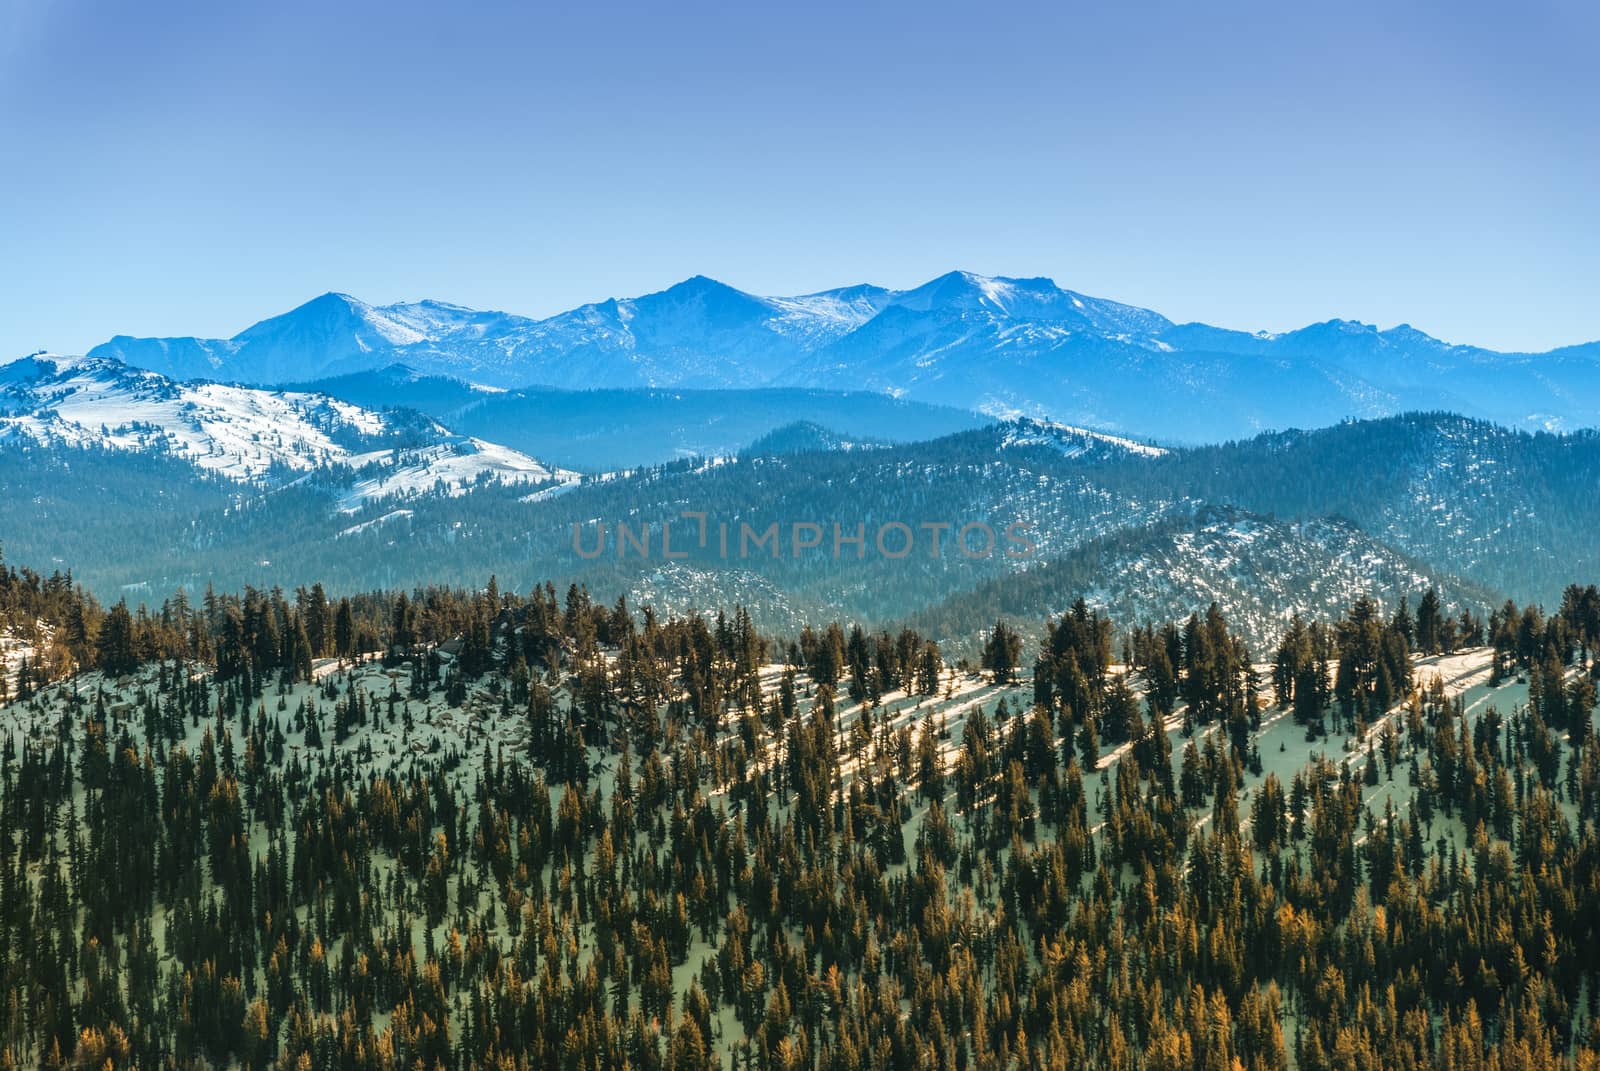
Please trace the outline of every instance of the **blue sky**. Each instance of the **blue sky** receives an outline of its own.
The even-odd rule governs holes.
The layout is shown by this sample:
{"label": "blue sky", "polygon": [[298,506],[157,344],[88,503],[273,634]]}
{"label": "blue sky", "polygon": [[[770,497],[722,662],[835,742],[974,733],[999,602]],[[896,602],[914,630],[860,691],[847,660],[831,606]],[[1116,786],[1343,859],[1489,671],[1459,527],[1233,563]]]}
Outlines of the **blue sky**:
{"label": "blue sky", "polygon": [[378,302],[430,297],[541,316],[590,300],[648,292],[699,272],[760,293],[793,293],[864,281],[908,287],[949,269],[1053,277],[1064,286],[1234,328],[1284,329],[1335,316],[1414,325],[1452,341],[1534,350],[1600,337],[1600,74],[1590,52],[1600,30],[1594,5],[1571,0],[1506,7],[1477,3],[1208,4],[550,4],[82,3],[75,0],[0,0],[0,357],[42,348],[79,352],[115,333],[226,335],[332,288]]}

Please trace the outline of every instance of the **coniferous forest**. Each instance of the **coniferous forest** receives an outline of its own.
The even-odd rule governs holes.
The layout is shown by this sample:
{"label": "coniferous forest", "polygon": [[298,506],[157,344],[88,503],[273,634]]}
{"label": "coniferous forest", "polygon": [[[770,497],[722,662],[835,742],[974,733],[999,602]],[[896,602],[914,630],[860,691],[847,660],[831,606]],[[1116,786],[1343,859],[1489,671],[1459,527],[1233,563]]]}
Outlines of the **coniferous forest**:
{"label": "coniferous forest", "polygon": [[1082,602],[1049,621],[994,621],[960,654],[914,632],[817,622],[790,635],[762,634],[742,609],[674,617],[547,586],[334,594],[311,589],[174,594],[157,605],[102,605],[65,575],[0,568],[0,620],[7,638],[0,737],[0,1066],[57,1068],[749,1068],[1484,1069],[1600,1067],[1600,742],[1594,717],[1600,593],[1574,584],[1558,606],[1448,606],[1432,588],[1386,606],[1362,596],[1332,620],[1293,620],[1273,646],[1252,649],[1217,607],[1123,631]]}

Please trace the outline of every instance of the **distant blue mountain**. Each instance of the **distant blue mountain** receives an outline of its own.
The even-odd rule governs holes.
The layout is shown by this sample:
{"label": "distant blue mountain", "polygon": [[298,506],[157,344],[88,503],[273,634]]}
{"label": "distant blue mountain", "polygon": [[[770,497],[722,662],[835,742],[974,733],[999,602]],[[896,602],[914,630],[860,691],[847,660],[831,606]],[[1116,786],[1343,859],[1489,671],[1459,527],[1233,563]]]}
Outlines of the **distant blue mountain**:
{"label": "distant blue mountain", "polygon": [[207,378],[273,386],[370,371],[400,362],[422,376],[443,376],[501,388],[811,388],[870,391],[1005,416],[1027,415],[1173,442],[1217,441],[1275,428],[1315,426],[1412,410],[1447,410],[1523,428],[1550,429],[1600,426],[1600,342],[1538,354],[1504,353],[1441,342],[1405,324],[1388,330],[1336,319],[1282,334],[1248,333],[1201,324],[1176,324],[1155,312],[1062,289],[1048,278],[1013,279],[952,272],[905,292],[861,285],[788,298],[756,296],[701,276],[639,298],[606,300],[541,320],[430,301],[379,307],[331,293],[224,340],[115,338],[90,352],[181,378]]}
{"label": "distant blue mountain", "polygon": [[[463,434],[479,436],[538,456],[563,467],[592,472],[634,468],[694,456],[726,456],[744,452],[777,429],[801,423],[833,437],[832,444],[926,440],[991,424],[991,418],[967,410],[893,398],[877,392],[772,388],[711,390],[648,388],[577,390],[537,387],[511,391],[486,389],[446,376],[424,375],[404,366],[394,366],[291,385],[291,389],[330,395],[367,408],[404,407],[424,412]],[[829,448],[819,439],[808,448]]]}
{"label": "distant blue mountain", "polygon": [[773,429],[751,443],[740,452],[743,457],[775,456],[793,454],[886,448],[891,444],[879,439],[853,439],[815,422],[802,420],[789,423]]}

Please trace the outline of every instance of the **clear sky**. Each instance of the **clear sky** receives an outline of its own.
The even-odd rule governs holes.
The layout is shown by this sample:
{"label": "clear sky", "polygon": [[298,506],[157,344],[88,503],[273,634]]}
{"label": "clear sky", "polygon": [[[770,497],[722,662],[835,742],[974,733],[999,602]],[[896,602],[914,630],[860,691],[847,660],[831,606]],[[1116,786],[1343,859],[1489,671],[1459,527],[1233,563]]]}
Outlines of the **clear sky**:
{"label": "clear sky", "polygon": [[1008,275],[1048,275],[1070,288],[1236,328],[1284,329],[1335,316],[1414,325],[1449,340],[1532,350],[1600,337],[1600,16],[1590,0],[1403,2],[880,4],[528,3],[478,4],[0,0],[0,357],[43,348],[77,353],[115,333],[227,335],[332,288],[378,303],[427,297],[542,316],[591,300],[649,292],[699,272],[759,293],[794,293],[865,281],[903,288],[953,268]]}

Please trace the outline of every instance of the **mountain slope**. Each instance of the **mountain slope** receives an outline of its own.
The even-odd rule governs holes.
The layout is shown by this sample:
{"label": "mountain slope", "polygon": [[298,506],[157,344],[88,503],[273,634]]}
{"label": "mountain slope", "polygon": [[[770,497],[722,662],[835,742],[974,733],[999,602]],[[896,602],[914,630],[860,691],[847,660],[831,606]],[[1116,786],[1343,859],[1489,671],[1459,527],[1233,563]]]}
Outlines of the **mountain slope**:
{"label": "mountain slope", "polygon": [[912,625],[944,640],[970,635],[1001,617],[1025,620],[1065,611],[1079,596],[1124,627],[1142,622],[1174,620],[1213,600],[1223,607],[1230,622],[1259,652],[1279,637],[1293,615],[1329,620],[1365,593],[1391,606],[1434,585],[1446,607],[1491,606],[1498,597],[1488,588],[1441,573],[1381,543],[1348,522],[1321,520],[1287,523],[1227,507],[1207,509],[1097,539],[1040,567],[994,579],[911,617]]}
{"label": "mountain slope", "polygon": [[378,412],[321,394],[270,391],[205,382],[183,383],[103,357],[70,358],[36,355],[0,368],[0,442],[28,441],[46,447],[87,448],[170,456],[206,473],[236,481],[281,484],[295,475],[348,469],[356,480],[345,501],[439,487],[458,491],[486,477],[521,483],[565,479],[567,474],[505,447],[455,434],[417,412],[401,410]]}
{"label": "mountain slope", "polygon": [[1566,435],[1521,432],[1449,414],[1415,413],[1312,430],[1283,432],[1236,443],[1172,452],[1150,464],[1105,465],[1097,476],[1109,490],[1160,496],[1182,495],[1284,517],[1344,516],[1380,539],[1443,570],[1525,597],[1555,601],[1572,576],[1600,576],[1600,434],[1585,431]]}

